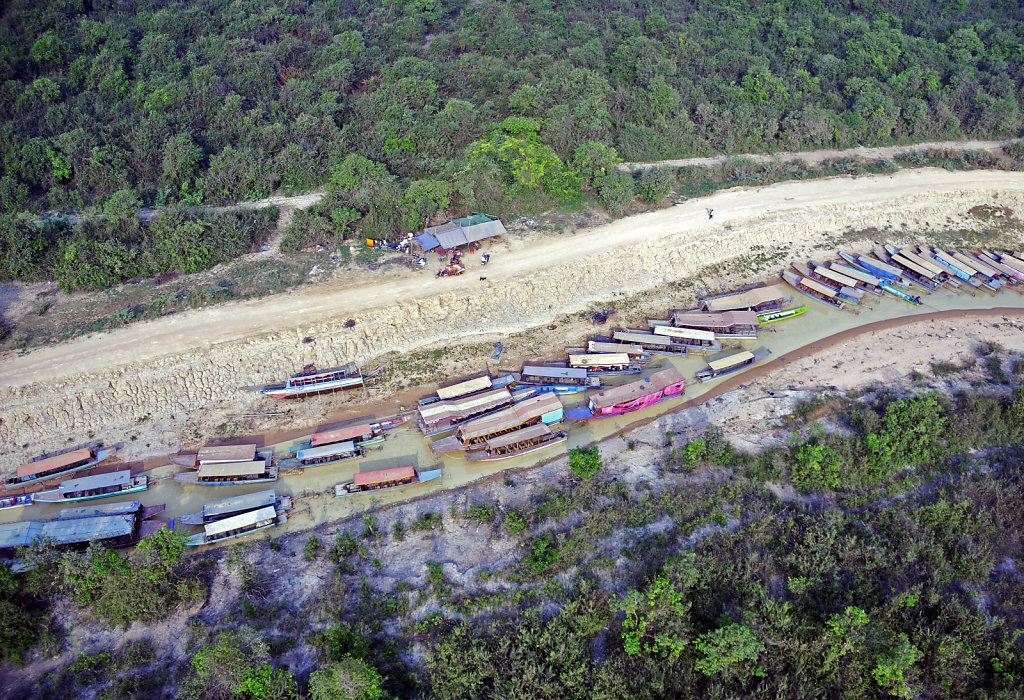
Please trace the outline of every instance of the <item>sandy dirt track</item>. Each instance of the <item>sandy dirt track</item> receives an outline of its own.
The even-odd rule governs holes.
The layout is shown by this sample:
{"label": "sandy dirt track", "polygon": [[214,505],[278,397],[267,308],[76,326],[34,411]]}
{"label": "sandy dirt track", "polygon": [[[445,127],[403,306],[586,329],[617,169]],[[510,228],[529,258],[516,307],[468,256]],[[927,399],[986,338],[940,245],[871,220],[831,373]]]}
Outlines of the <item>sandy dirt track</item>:
{"label": "sandy dirt track", "polygon": [[[668,283],[697,275],[711,266],[780,250],[790,259],[833,250],[836,234],[878,227],[892,240],[919,240],[930,231],[984,229],[988,224],[968,212],[975,205],[1007,207],[1018,218],[1024,211],[1024,173],[993,171],[955,172],[924,168],[883,176],[791,182],[755,189],[735,189],[573,234],[539,239],[491,263],[484,283],[474,275],[440,279],[413,272],[399,273],[360,288],[335,282],[271,298],[193,311],[18,356],[9,354],[0,364],[0,444],[14,448],[3,455],[3,466],[10,467],[54,440],[85,439],[91,434],[111,442],[143,431],[151,440],[172,445],[181,422],[191,413],[266,410],[269,404],[245,387],[281,379],[309,362],[324,367],[351,361],[363,363],[386,352],[454,342],[476,335],[502,337],[541,325],[617,295],[647,292],[664,297]],[[353,328],[343,327],[347,318],[357,321]],[[710,221],[704,209],[715,210]]]}

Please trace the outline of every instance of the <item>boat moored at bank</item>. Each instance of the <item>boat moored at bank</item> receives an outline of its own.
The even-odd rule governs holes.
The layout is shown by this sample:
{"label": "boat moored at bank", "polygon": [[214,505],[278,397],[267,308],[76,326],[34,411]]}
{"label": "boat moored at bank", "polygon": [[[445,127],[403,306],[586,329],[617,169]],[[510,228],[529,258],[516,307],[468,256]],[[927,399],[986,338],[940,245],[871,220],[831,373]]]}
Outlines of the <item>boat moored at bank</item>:
{"label": "boat moored at bank", "polygon": [[403,467],[391,468],[356,473],[351,481],[335,485],[335,497],[342,497],[402,488],[430,481],[442,477],[442,469],[425,470],[421,471],[412,465]]}
{"label": "boat moored at bank", "polygon": [[658,403],[662,401],[683,396],[685,389],[685,379],[677,369],[670,367],[643,378],[615,387],[604,389],[589,396],[585,406],[566,412],[566,419],[585,420],[600,419],[630,413]]}
{"label": "boat moored at bank", "polygon": [[71,451],[50,456],[27,463],[17,467],[16,476],[8,479],[5,485],[6,489],[13,489],[47,479],[68,474],[94,466],[114,455],[115,448],[83,447]]}
{"label": "boat moored at bank", "polygon": [[767,348],[758,348],[753,351],[744,351],[715,359],[709,362],[706,368],[696,372],[696,378],[704,384],[734,374],[762,361],[770,355],[771,351]]}
{"label": "boat moored at bank", "polygon": [[121,471],[64,481],[55,489],[38,492],[31,495],[34,501],[51,503],[80,501],[125,495],[143,491],[148,488],[148,477],[144,475],[132,476],[130,470]]}

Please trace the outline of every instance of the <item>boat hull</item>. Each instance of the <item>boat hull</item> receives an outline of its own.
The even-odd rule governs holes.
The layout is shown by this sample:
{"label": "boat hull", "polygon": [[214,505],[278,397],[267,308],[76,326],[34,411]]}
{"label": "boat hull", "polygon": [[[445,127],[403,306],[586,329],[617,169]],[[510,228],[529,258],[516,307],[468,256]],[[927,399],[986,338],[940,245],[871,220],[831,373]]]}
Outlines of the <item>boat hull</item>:
{"label": "boat hull", "polygon": [[88,469],[98,464],[112,456],[117,451],[113,448],[105,448],[97,451],[97,456],[86,464],[55,473],[15,482],[7,481],[5,488],[9,489],[13,489],[38,482],[53,479],[57,477],[67,475],[84,469]]}
{"label": "boat hull", "polygon": [[345,488],[354,482],[346,482],[335,486],[335,497],[346,497],[357,496],[396,490],[417,485],[439,478],[443,472],[440,468],[436,470],[429,470],[417,473],[417,480],[406,484],[385,488],[364,490],[351,492]]}
{"label": "boat hull", "polygon": [[566,442],[569,437],[563,431],[559,437],[543,443],[518,452],[500,455],[489,455],[485,452],[480,452],[470,453],[465,456],[468,461],[483,462],[499,461],[518,457],[559,444]]}
{"label": "boat hull", "polygon": [[115,497],[141,492],[148,489],[148,483],[116,492],[66,498],[61,498],[58,490],[45,491],[36,493],[32,495],[33,501],[51,503],[65,503]]}
{"label": "boat hull", "polygon": [[23,495],[0,498],[0,510],[13,509],[23,507],[30,505],[34,502],[32,497],[29,493]]}
{"label": "boat hull", "polygon": [[[533,389],[538,393],[570,394],[578,393],[586,391],[590,387],[581,385],[574,386],[568,385],[546,385],[518,382],[515,386],[527,389]],[[591,376],[588,372],[588,376]]]}
{"label": "boat hull", "polygon": [[281,514],[271,523],[257,527],[247,531],[209,541],[206,540],[206,534],[203,532],[193,535],[186,540],[186,546],[202,546],[230,540],[245,536],[259,531],[265,529],[282,525],[287,521],[287,514]]}
{"label": "boat hull", "polygon": [[261,390],[260,394],[274,398],[297,398],[303,396],[350,388],[363,385],[363,379],[360,377],[334,381],[318,385],[306,387],[288,387],[265,389]]}
{"label": "boat hull", "polygon": [[764,325],[796,317],[802,315],[808,310],[808,306],[805,305],[797,308],[763,313],[758,315],[760,324]]}

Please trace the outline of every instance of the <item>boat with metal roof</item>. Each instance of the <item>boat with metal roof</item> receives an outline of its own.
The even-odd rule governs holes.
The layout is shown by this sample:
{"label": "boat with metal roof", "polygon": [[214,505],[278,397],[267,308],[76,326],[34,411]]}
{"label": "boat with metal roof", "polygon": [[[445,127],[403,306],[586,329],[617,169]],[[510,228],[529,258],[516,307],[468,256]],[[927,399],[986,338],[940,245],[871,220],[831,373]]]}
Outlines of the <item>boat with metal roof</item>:
{"label": "boat with metal roof", "polygon": [[820,264],[812,260],[806,266],[794,264],[794,268],[799,272],[804,269],[811,273],[811,277],[831,286],[840,288],[840,297],[846,300],[855,299],[858,305],[866,300],[867,291],[859,280],[827,266]]}
{"label": "boat with metal roof", "polygon": [[1024,271],[1020,271],[1003,263],[993,254],[985,250],[973,251],[973,256],[979,260],[1000,271],[1009,279],[1019,282],[1024,282]]}
{"label": "boat with metal roof", "polygon": [[521,456],[562,443],[567,442],[567,433],[562,430],[552,430],[545,424],[535,424],[488,440],[483,449],[467,453],[466,459],[472,461],[497,461]]}
{"label": "boat with metal roof", "polygon": [[585,420],[600,419],[630,413],[667,400],[682,397],[685,390],[685,378],[676,368],[670,367],[646,377],[618,386],[604,389],[589,396],[585,406],[566,412],[565,419]]}
{"label": "boat with metal roof", "polygon": [[352,441],[338,442],[314,447],[307,447],[294,450],[295,457],[276,460],[275,464],[281,468],[298,468],[303,469],[315,467],[328,466],[364,457],[365,453],[363,446]]}
{"label": "boat with metal roof", "polygon": [[132,476],[130,469],[76,479],[63,482],[55,489],[37,492],[31,495],[34,501],[51,503],[80,501],[125,495],[143,491],[148,488],[148,477],[144,475]]}
{"label": "boat with metal roof", "polygon": [[709,331],[714,333],[714,337],[721,340],[734,339],[756,339],[759,324],[756,312],[747,310],[734,310],[717,312],[698,312],[684,311],[671,313],[672,326],[679,328],[688,328]]}
{"label": "boat with metal roof", "polygon": [[960,263],[946,254],[936,249],[930,249],[923,246],[917,246],[918,255],[942,267],[955,278],[973,289],[978,289],[982,287],[981,280],[976,278],[973,272],[973,268],[970,272]]}
{"label": "boat with metal roof", "polygon": [[819,273],[815,273],[811,268],[798,262],[792,262],[791,267],[805,280],[811,281],[812,280],[822,287],[832,290],[837,298],[848,304],[855,305],[859,305],[861,297],[863,297],[864,292],[849,286],[838,284],[834,280]]}
{"label": "boat with metal roof", "polygon": [[115,448],[84,447],[70,451],[43,458],[21,465],[17,468],[15,477],[7,479],[5,488],[12,489],[43,480],[72,473],[76,471],[94,466],[114,455]]}
{"label": "boat with metal roof", "polygon": [[445,433],[453,430],[459,425],[473,419],[501,410],[514,402],[513,394],[507,386],[472,393],[422,404],[418,408],[417,423],[424,436],[428,437]]}
{"label": "boat with metal roof", "polygon": [[317,371],[315,367],[309,366],[301,372],[291,377],[283,383],[270,385],[261,390],[261,394],[276,398],[294,398],[311,394],[330,392],[341,389],[363,386],[364,380],[355,364],[350,363],[346,366],[327,370]]}
{"label": "boat with metal roof", "polygon": [[541,393],[505,408],[493,414],[475,419],[459,426],[453,435],[434,442],[429,445],[431,451],[438,452],[483,449],[487,440],[536,423],[551,425],[562,421],[564,417],[564,408],[557,395],[552,393]]}
{"label": "boat with metal roof", "polygon": [[10,509],[28,506],[32,504],[33,500],[31,494],[23,494],[14,496],[0,497],[0,510]]}
{"label": "boat with metal roof", "polygon": [[766,359],[772,352],[767,348],[758,348],[752,351],[743,351],[710,361],[705,369],[698,371],[695,376],[700,381],[704,383],[720,379],[743,370]]}
{"label": "boat with metal roof", "polygon": [[207,502],[200,511],[187,514],[176,519],[178,523],[190,525],[201,525],[268,506],[272,506],[283,511],[291,510],[292,504],[292,496],[284,495],[278,496],[274,490],[270,489]]}
{"label": "boat with metal roof", "polygon": [[[614,342],[639,345],[653,355],[673,356],[682,357],[694,352],[703,353],[708,351],[703,341],[697,341],[681,335],[669,335],[657,333],[658,327],[654,327],[654,332],[635,329],[621,329],[613,331],[612,337]],[[712,332],[710,342],[721,344],[720,341],[714,340]],[[671,324],[667,324],[666,328],[672,328]]]}
{"label": "boat with metal roof", "polygon": [[594,353],[572,354],[568,355],[568,364],[570,368],[584,369],[591,376],[637,374],[643,371],[641,363],[632,359],[628,353],[620,352],[618,353]]}
{"label": "boat with metal roof", "polygon": [[228,517],[205,524],[202,532],[193,535],[186,540],[186,546],[201,546],[236,538],[271,527],[282,525],[287,521],[287,514],[279,511],[273,506],[266,506],[255,510]]}
{"label": "boat with metal roof", "polygon": [[596,376],[591,376],[585,368],[555,367],[532,365],[524,365],[514,385],[518,387],[534,388],[538,393],[568,394],[582,392],[588,389],[595,389],[600,387],[600,378]]}
{"label": "boat with metal roof", "polygon": [[737,292],[702,298],[700,304],[702,311],[713,312],[747,310],[762,313],[781,310],[786,298],[774,289],[762,286]]}
{"label": "boat with metal roof", "polygon": [[881,279],[860,267],[855,267],[849,264],[837,262],[833,262],[828,265],[830,269],[857,281],[857,288],[862,289],[876,296],[880,296],[884,294],[884,290],[880,287]]}
{"label": "boat with metal roof", "polygon": [[677,327],[670,325],[654,326],[652,330],[653,335],[669,338],[674,343],[682,346],[687,354],[694,353],[706,354],[721,350],[722,342],[712,330],[689,327]]}
{"label": "boat with metal roof", "polygon": [[413,466],[382,469],[356,473],[351,481],[335,485],[335,497],[341,497],[352,496],[366,493],[397,489],[415,485],[442,477],[442,469],[420,470]]}
{"label": "boat with metal roof", "polygon": [[836,290],[787,270],[782,270],[781,275],[782,279],[800,293],[838,311],[846,308],[845,304],[838,296]]}
{"label": "boat with metal roof", "polygon": [[929,291],[934,291],[940,287],[943,281],[941,274],[930,266],[926,266],[913,259],[904,255],[894,247],[887,244],[881,249],[875,249],[875,253],[881,258],[884,254],[886,262],[902,270],[903,276]]}
{"label": "boat with metal roof", "polygon": [[173,479],[180,483],[209,486],[236,485],[271,482],[278,480],[279,472],[277,465],[271,465],[269,457],[256,460],[202,464],[198,469],[174,474]]}

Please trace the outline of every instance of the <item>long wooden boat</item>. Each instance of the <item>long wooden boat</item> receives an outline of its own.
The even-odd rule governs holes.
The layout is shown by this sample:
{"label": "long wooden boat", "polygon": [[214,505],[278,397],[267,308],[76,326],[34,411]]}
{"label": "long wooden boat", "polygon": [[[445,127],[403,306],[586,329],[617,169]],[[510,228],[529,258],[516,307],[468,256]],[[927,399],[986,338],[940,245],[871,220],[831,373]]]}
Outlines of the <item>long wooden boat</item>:
{"label": "long wooden boat", "polygon": [[781,310],[786,298],[771,287],[759,287],[739,292],[735,292],[701,299],[701,310],[712,312],[747,310],[762,313]]}
{"label": "long wooden boat", "polygon": [[334,465],[347,461],[362,458],[365,454],[363,446],[352,441],[339,442],[313,447],[302,448],[295,451],[295,457],[277,460],[276,465],[281,468],[298,468],[302,469]]}
{"label": "long wooden boat", "polygon": [[[1000,291],[1005,284],[1000,278],[998,271],[979,262],[973,261],[959,251],[951,250],[944,252],[959,264],[957,265],[968,272],[974,273],[972,276],[981,281],[981,285],[994,292]],[[935,252],[939,252],[937,248]]]}
{"label": "long wooden boat", "polygon": [[[814,261],[809,261],[807,268],[811,273],[812,277],[833,287],[839,286],[841,299],[855,298],[857,304],[864,302],[867,292],[856,278],[844,274]],[[799,267],[793,266],[799,271],[803,266]]]}
{"label": "long wooden boat", "polygon": [[55,489],[38,492],[32,495],[33,501],[56,503],[89,500],[124,495],[143,491],[148,488],[148,477],[144,475],[132,476],[130,470],[123,470],[115,472],[70,480],[63,482]]}
{"label": "long wooden boat", "polygon": [[600,377],[591,376],[585,368],[553,367],[534,365],[524,365],[515,386],[532,388],[539,393],[569,394],[582,392],[588,389],[600,388]]}
{"label": "long wooden boat", "polygon": [[228,540],[243,536],[264,529],[284,524],[287,520],[287,513],[279,512],[274,506],[267,506],[256,510],[243,513],[205,524],[203,531],[190,537],[186,541],[186,546],[200,546]]}
{"label": "long wooden boat", "polygon": [[808,306],[804,305],[798,307],[762,313],[758,313],[759,322],[763,325],[785,320],[799,316],[803,314],[808,310]]}
{"label": "long wooden boat", "polygon": [[564,418],[564,408],[557,395],[550,393],[542,393],[519,402],[496,413],[476,419],[459,426],[453,435],[431,443],[429,447],[434,452],[439,452],[483,449],[488,440],[524,427],[539,423],[550,425],[561,422]]}
{"label": "long wooden boat", "polygon": [[173,479],[179,483],[208,486],[238,485],[270,482],[278,480],[279,471],[277,465],[269,465],[266,459],[244,462],[232,462],[201,465],[198,470],[175,473]]}
{"label": "long wooden boat", "polygon": [[938,254],[936,251],[930,250],[922,246],[918,246],[918,255],[942,267],[955,278],[973,289],[977,289],[981,287],[981,282],[970,273],[960,267],[955,260],[949,259],[948,256]]}
{"label": "long wooden boat", "polygon": [[473,419],[493,413],[510,405],[515,401],[512,393],[507,387],[489,388],[481,391],[421,404],[418,408],[417,424],[424,436],[428,437],[445,433],[454,430],[457,426]]}
{"label": "long wooden boat", "polygon": [[1009,253],[1001,252],[999,253],[995,253],[1001,263],[1022,273],[1024,273],[1024,260]]}
{"label": "long wooden boat", "polygon": [[588,376],[598,376],[636,374],[641,373],[643,369],[640,362],[632,360],[627,353],[587,353],[585,354],[572,354],[568,356],[568,363],[570,368],[581,368],[586,370]]}
{"label": "long wooden boat", "polygon": [[560,430],[553,431],[544,424],[537,424],[488,440],[484,449],[467,453],[466,459],[472,461],[497,461],[522,456],[567,441],[567,432]]}
{"label": "long wooden boat", "polygon": [[[721,341],[716,339],[713,332],[694,329],[676,329],[672,333],[667,330],[675,327],[669,323],[663,326],[652,325],[653,332],[634,329],[621,329],[613,332],[613,338],[615,342],[639,344],[653,355],[658,355],[684,357],[692,353],[704,354],[721,348]],[[683,331],[695,331],[691,333]]]}
{"label": "long wooden boat", "polygon": [[442,476],[442,469],[420,471],[412,466],[401,467],[356,473],[351,481],[335,485],[335,497],[344,497],[407,487],[433,480]]}
{"label": "long wooden boat", "polygon": [[834,290],[812,280],[808,280],[788,270],[782,270],[781,275],[782,279],[800,293],[806,296],[837,310],[841,310],[845,308],[844,302],[838,298]]}
{"label": "long wooden boat", "polygon": [[929,291],[934,291],[940,287],[943,282],[941,272],[937,271],[930,266],[926,266],[902,254],[894,247],[886,244],[883,251],[876,251],[880,256],[883,252],[886,257],[886,262],[901,269],[904,276],[913,282]]}
{"label": "long wooden boat", "polygon": [[[62,509],[56,519],[44,521],[23,520],[0,525],[0,551],[13,553],[16,548],[44,538],[59,547],[82,545],[95,540],[113,548],[134,545],[143,537],[164,528],[173,529],[173,521],[158,520],[145,522],[166,509],[164,504],[143,507],[138,500],[101,506]],[[16,564],[13,569],[17,572],[29,570],[27,566]]]}
{"label": "long wooden boat", "polygon": [[714,337],[721,340],[756,339],[759,324],[756,312],[747,310],[734,310],[719,312],[691,312],[685,311],[672,313],[671,319],[673,327],[695,329],[709,331],[714,333]]}
{"label": "long wooden boat", "polygon": [[653,326],[653,335],[658,336],[664,336],[671,339],[674,343],[683,346],[687,354],[692,353],[706,354],[719,351],[722,346],[722,341],[710,330],[687,327],[676,327],[671,325]]}
{"label": "long wooden boat", "polygon": [[321,371],[309,367],[301,373],[294,375],[281,384],[270,385],[261,390],[261,394],[277,398],[290,398],[360,386],[364,385],[364,379],[355,365],[350,363],[344,367]]}
{"label": "long wooden boat", "polygon": [[1003,263],[993,254],[988,251],[982,250],[974,253],[979,260],[1001,271],[1008,279],[1012,279],[1017,282],[1024,282],[1024,271],[1020,271]]}
{"label": "long wooden boat", "polygon": [[31,494],[23,494],[14,496],[0,497],[0,510],[17,508],[31,505],[33,501]]}
{"label": "long wooden boat", "polygon": [[671,367],[623,385],[605,389],[590,396],[585,406],[566,412],[566,419],[583,420],[601,419],[633,412],[669,399],[683,397],[685,389],[685,379],[677,369]]}
{"label": "long wooden boat", "polygon": [[834,292],[835,297],[850,305],[859,305],[861,298],[865,292],[843,284],[838,283],[832,279],[824,275],[815,272],[807,266],[794,261],[791,265],[796,272],[805,280],[812,280]]}
{"label": "long wooden boat", "polygon": [[566,349],[567,354],[611,354],[624,353],[628,355],[632,361],[644,364],[651,362],[651,357],[640,344],[614,342],[609,338],[598,339],[588,340],[586,348],[578,348]]}
{"label": "long wooden boat", "polygon": [[720,379],[743,370],[765,359],[772,352],[767,348],[759,348],[752,351],[744,351],[710,361],[705,369],[698,371],[695,376],[700,381],[704,383]]}
{"label": "long wooden boat", "polygon": [[208,502],[204,504],[202,510],[184,515],[176,519],[176,522],[187,525],[202,525],[268,506],[273,506],[279,511],[286,511],[292,508],[292,497],[287,495],[278,495],[271,489]]}
{"label": "long wooden boat", "polygon": [[24,464],[18,467],[15,477],[7,479],[5,488],[10,489],[16,488],[39,481],[72,473],[76,471],[94,466],[107,459],[115,454],[115,448],[103,448],[85,447],[68,452],[48,457]]}

